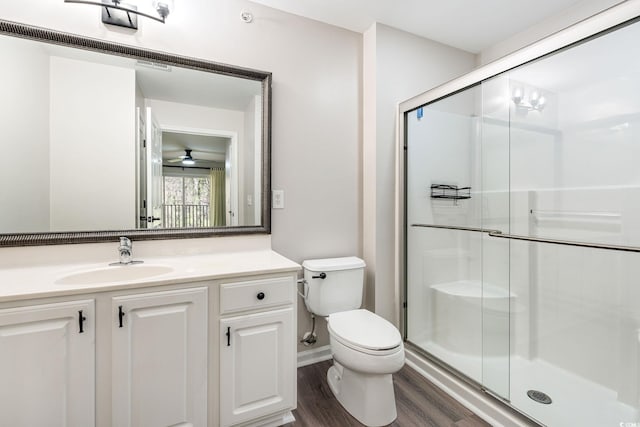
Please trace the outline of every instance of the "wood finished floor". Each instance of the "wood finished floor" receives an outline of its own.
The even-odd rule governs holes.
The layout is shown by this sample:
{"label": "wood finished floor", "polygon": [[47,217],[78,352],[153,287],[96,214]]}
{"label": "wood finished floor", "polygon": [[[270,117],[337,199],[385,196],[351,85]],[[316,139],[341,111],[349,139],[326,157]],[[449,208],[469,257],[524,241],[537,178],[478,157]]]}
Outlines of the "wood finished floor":
{"label": "wood finished floor", "polygon": [[[431,383],[407,365],[393,376],[398,417],[390,426],[397,427],[424,427],[428,426],[467,427],[484,427],[489,425]],[[332,362],[326,361],[298,369],[297,377],[298,387],[298,407],[293,413],[297,421],[286,426],[290,427],[357,427],[362,425],[345,411],[335,398],[329,388],[326,378],[326,373]]]}

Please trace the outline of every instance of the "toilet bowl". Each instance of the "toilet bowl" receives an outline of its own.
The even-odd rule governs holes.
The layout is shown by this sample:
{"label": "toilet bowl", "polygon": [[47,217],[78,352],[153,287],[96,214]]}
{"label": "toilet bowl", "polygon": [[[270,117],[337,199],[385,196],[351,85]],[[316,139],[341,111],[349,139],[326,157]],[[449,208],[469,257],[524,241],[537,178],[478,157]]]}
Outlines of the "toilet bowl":
{"label": "toilet bowl", "polygon": [[331,390],[339,402],[353,417],[366,426],[384,426],[393,422],[397,416],[392,375],[403,367],[405,358],[402,337],[395,326],[383,318],[367,310],[360,309],[363,281],[364,261],[354,257],[319,260],[310,260],[303,263],[305,270],[305,303],[310,312],[326,317],[334,363],[327,373],[327,379]]}
{"label": "toilet bowl", "polygon": [[390,424],[397,416],[392,378],[392,374],[401,369],[404,364],[404,349],[401,337],[397,329],[383,318],[366,310],[351,310],[330,315],[327,321],[330,338],[330,345],[334,360],[334,364],[327,373],[327,380],[332,391],[343,407],[360,422],[368,426],[382,426]]}

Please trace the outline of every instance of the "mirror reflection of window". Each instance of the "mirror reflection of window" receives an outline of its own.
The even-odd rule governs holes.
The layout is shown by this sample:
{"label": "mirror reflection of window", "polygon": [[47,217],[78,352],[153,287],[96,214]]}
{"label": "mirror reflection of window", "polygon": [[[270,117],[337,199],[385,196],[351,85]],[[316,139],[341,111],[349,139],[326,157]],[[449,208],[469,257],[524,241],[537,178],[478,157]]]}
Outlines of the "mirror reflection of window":
{"label": "mirror reflection of window", "polygon": [[[178,173],[163,176],[164,192],[163,205],[165,228],[211,227],[216,221],[215,212],[216,195],[214,193],[220,190],[224,191],[224,185],[221,189],[215,186],[215,172],[224,171],[220,169],[212,169],[211,175],[191,176],[182,176]],[[216,224],[217,227],[225,224]]]}
{"label": "mirror reflection of window", "polygon": [[163,179],[164,186],[163,213],[164,228],[217,227],[232,225],[227,216],[236,209],[234,198],[227,195],[236,187],[238,165],[233,163],[232,154],[234,142],[233,138],[217,135],[207,135],[184,132],[163,131],[162,144]]}

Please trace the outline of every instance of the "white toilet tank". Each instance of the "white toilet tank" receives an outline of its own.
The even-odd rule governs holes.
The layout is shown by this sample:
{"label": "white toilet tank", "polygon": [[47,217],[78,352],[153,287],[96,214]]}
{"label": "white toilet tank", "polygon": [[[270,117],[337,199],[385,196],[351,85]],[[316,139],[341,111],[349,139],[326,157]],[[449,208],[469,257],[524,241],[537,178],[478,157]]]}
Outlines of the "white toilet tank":
{"label": "white toilet tank", "polygon": [[333,313],[350,310],[358,309],[362,304],[365,262],[361,259],[356,257],[336,258],[308,260],[303,262],[305,285],[305,304],[310,312],[320,316],[327,316]]}

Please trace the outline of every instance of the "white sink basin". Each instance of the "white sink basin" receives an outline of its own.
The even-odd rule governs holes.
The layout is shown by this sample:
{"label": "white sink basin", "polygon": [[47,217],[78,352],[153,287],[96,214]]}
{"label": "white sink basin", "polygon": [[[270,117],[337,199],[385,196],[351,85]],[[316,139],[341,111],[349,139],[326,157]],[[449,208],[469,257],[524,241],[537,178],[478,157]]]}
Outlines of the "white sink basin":
{"label": "white sink basin", "polygon": [[59,278],[55,283],[65,285],[85,285],[113,283],[127,281],[135,281],[165,274],[173,271],[172,267],[160,265],[154,265],[136,264],[138,265],[118,266],[111,266],[74,273]]}

